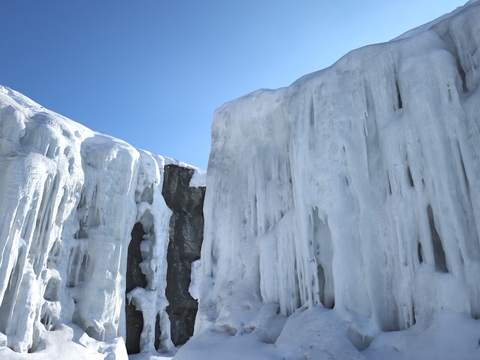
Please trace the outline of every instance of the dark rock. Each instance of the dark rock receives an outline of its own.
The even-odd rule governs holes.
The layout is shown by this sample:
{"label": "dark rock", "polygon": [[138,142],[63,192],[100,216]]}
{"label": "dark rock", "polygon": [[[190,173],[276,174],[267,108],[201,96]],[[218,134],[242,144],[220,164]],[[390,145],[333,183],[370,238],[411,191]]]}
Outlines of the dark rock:
{"label": "dark rock", "polygon": [[[146,277],[142,272],[139,265],[143,260],[141,255],[140,244],[145,234],[144,228],[141,223],[136,223],[131,234],[131,241],[128,248],[126,282],[126,294],[133,289],[137,287],[147,287],[147,281]],[[140,352],[140,336],[143,329],[143,316],[141,312],[137,310],[133,304],[128,304],[128,300],[126,298],[126,339],[125,341],[128,354],[135,354]]]}
{"label": "dark rock", "polygon": [[141,253],[140,244],[143,240],[144,235],[146,234],[143,227],[139,222],[135,224],[133,229],[131,233],[131,241],[128,250],[127,263],[126,286],[126,291],[127,293],[136,287],[140,287],[145,288],[147,285],[147,281],[146,277],[141,270],[139,265],[143,260]]}
{"label": "dark rock", "polygon": [[140,337],[143,330],[144,323],[143,318],[142,312],[138,311],[133,304],[128,304],[128,301],[126,304],[126,338],[125,343],[128,354],[136,354],[140,352]]}
{"label": "dark rock", "polygon": [[[191,297],[188,291],[191,280],[191,263],[199,258],[203,236],[203,206],[205,191],[205,187],[191,188],[189,184],[195,170],[173,165],[167,165],[164,169],[164,178],[162,194],[167,205],[173,212],[170,221],[170,231],[167,259],[168,264],[166,295],[169,305],[166,310],[171,322],[171,339],[175,345],[184,344],[193,334],[194,324],[198,305],[196,300]],[[140,246],[146,235],[145,229],[139,221],[134,227],[131,234],[131,241],[128,249],[126,283],[126,294],[137,287],[146,288],[147,280],[139,265],[143,261]],[[135,354],[140,352],[140,338],[144,324],[143,314],[126,300],[126,345],[128,354]],[[159,313],[156,315],[154,347],[159,350],[161,333]],[[142,195],[141,200],[153,204],[153,190],[147,187]]]}
{"label": "dark rock", "polygon": [[161,333],[160,322],[160,314],[157,313],[155,325],[155,340],[154,345],[155,349],[159,349],[160,345],[160,337]]}
{"label": "dark rock", "polygon": [[[189,183],[194,173],[194,170],[174,165],[166,165],[164,169],[164,178],[162,194],[168,207],[176,214],[182,213],[191,217],[196,216],[200,216],[203,220],[203,202],[205,194],[205,187],[189,187]],[[203,233],[199,235],[203,238]]]}
{"label": "dark rock", "polygon": [[195,171],[174,165],[165,166],[162,194],[167,205],[173,212],[170,222],[170,238],[167,257],[168,264],[166,296],[170,305],[166,308],[171,324],[171,338],[175,345],[183,344],[193,335],[194,323],[198,305],[196,300],[192,298],[188,291],[191,280],[191,263],[199,258],[203,236],[203,204],[205,192],[205,187],[192,188],[188,185]]}

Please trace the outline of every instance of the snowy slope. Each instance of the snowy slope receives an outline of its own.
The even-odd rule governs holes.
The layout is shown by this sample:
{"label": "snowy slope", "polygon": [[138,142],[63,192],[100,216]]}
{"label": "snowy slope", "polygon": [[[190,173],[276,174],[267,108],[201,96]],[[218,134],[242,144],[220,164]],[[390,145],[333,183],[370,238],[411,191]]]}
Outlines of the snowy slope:
{"label": "snowy slope", "polygon": [[240,358],[248,352],[248,358],[373,358],[433,358],[479,358],[480,318],[480,132],[480,3],[472,1],[453,13],[388,43],[365,47],[351,52],[329,68],[303,77],[288,87],[276,90],[260,90],[226,104],[216,111],[212,131],[212,149],[209,162],[205,206],[205,238],[202,250],[202,281],[195,337],[176,354],[176,359]]}
{"label": "snowy slope", "polygon": [[[132,290],[127,297],[144,314],[145,322],[141,340],[142,351],[154,350],[154,338],[155,318],[159,312],[161,320],[161,348],[166,351],[174,349],[170,337],[170,324],[165,311],[168,302],[165,296],[167,266],[166,261],[171,210],[167,207],[162,196],[163,170],[166,164],[187,165],[176,161],[136,149],[123,141],[97,133],[42,107],[19,93],[0,86],[0,197],[2,204],[0,211],[0,346],[0,358],[23,358],[10,350],[20,353],[35,352],[42,358],[51,358],[64,353],[65,358],[103,358],[109,354],[122,358],[127,357],[123,340],[126,334],[125,321],[125,277],[127,262],[127,251],[133,226],[138,222],[149,232],[149,238],[142,242],[142,254],[146,260],[141,265],[149,286]],[[202,185],[202,172],[195,168],[194,186]]]}

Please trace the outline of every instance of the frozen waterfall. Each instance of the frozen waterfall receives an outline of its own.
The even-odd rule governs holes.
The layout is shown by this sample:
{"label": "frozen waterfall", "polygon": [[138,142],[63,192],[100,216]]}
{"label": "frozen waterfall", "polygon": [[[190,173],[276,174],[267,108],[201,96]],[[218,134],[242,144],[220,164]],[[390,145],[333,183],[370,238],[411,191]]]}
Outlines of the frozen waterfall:
{"label": "frozen waterfall", "polygon": [[[142,352],[155,350],[155,343],[159,350],[168,352],[175,348],[171,340],[170,323],[166,310],[169,303],[165,294],[167,283],[167,258],[172,210],[167,206],[162,194],[164,173],[171,165],[186,170],[190,177],[195,174],[193,187],[203,186],[202,171],[177,161],[136,149],[123,141],[97,133],[42,107],[19,93],[0,86],[0,198],[2,202],[0,209],[0,344],[20,353],[42,351],[53,337],[66,337],[69,342],[80,344],[91,351],[88,356],[116,353],[119,358],[126,356],[125,345],[121,344],[127,336],[125,312],[126,301],[139,311],[143,326],[139,329],[139,348]],[[139,238],[140,258],[136,265],[146,280],[144,285],[135,284],[126,292],[127,253],[134,224],[140,224],[144,232]],[[82,346],[77,346],[73,352],[84,358]],[[4,348],[0,357],[14,356]]]}
{"label": "frozen waterfall", "polygon": [[[255,333],[277,347],[307,335],[298,328],[287,336],[280,335],[282,329],[265,337],[265,329],[275,316],[259,321],[258,314],[269,304],[278,304],[280,314],[288,316],[306,308],[336,309],[333,315],[318,314],[320,324],[326,316],[337,316],[353,326],[343,333],[358,350],[364,350],[377,334],[407,329],[418,323],[426,327],[437,321],[440,311],[453,311],[478,319],[480,315],[480,132],[480,3],[472,2],[453,13],[390,42],[366,47],[350,52],[329,68],[303,77],[285,89],[257,91],[224,105],[216,111],[212,131],[212,148],[208,169],[205,205],[205,238],[202,250],[203,280],[196,329],[199,342],[207,331],[222,329],[231,334]],[[193,339],[177,356],[187,359],[188,349],[195,347]]]}

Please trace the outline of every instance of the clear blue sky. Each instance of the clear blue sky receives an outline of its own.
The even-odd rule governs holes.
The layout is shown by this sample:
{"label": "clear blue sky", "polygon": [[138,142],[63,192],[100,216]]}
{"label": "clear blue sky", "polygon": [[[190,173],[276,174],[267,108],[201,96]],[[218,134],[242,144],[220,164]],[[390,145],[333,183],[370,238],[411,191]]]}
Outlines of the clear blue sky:
{"label": "clear blue sky", "polygon": [[421,25],[464,4],[467,0],[322,1],[318,0],[181,0],[1,0],[0,83],[21,92],[42,105],[100,132],[120,138],[135,146],[201,167],[206,168],[210,147],[210,129],[214,110],[225,102],[261,88],[275,88],[287,86],[302,75],[327,67],[351,50],[369,44],[387,41],[414,27]]}

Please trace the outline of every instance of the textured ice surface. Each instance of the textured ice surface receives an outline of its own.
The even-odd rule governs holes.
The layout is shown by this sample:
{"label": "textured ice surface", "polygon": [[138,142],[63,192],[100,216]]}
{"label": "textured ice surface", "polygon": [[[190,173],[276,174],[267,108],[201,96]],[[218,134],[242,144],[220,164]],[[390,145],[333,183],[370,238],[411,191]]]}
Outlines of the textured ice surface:
{"label": "textured ice surface", "polygon": [[[480,249],[479,142],[480,104],[480,3],[471,0],[464,8],[384,44],[369,46],[349,53],[330,68],[303,77],[286,89],[259,91],[224,105],[215,113],[205,206],[206,232],[201,263],[194,263],[191,293],[200,300],[195,336],[176,354],[175,359],[458,359],[480,359]],[[144,261],[139,264],[148,285],[131,290],[126,298],[145,314],[140,341],[141,353],[131,359],[162,359],[154,349],[156,315],[161,317],[161,349],[172,350],[165,299],[166,253],[170,212],[161,196],[164,165],[185,164],[133,148],[125,142],[94,132],[45,109],[16,92],[0,86],[0,321],[0,359],[125,359],[125,260],[134,224],[140,223],[146,233],[140,249]],[[197,170],[189,185],[202,186],[205,174]]]}
{"label": "textured ice surface", "polygon": [[[158,313],[161,320],[161,349],[167,351],[172,350],[169,321],[165,309],[168,303],[165,297],[166,275],[166,254],[169,232],[170,211],[161,195],[164,165],[171,163],[184,164],[134,148],[121,140],[93,132],[83,126],[45,109],[17,92],[0,86],[0,198],[2,202],[0,209],[0,345],[9,347],[1,350],[3,355],[12,350],[19,353],[47,351],[46,359],[52,348],[62,349],[87,348],[101,359],[110,354],[126,358],[125,347],[121,338],[125,338],[125,291],[126,255],[134,224],[140,222],[147,233],[141,245],[143,260],[140,266],[147,279],[147,287],[133,289],[126,298],[143,312],[144,324],[140,347],[142,351],[154,351],[155,321]],[[202,182],[199,174],[196,186]]]}
{"label": "textured ice surface", "polygon": [[[260,90],[226,104],[216,111],[212,131],[212,149],[209,162],[205,206],[205,238],[202,250],[202,281],[195,337],[177,354],[177,358],[189,358],[189,348],[198,350],[208,331],[224,331],[236,336],[259,331],[258,313],[269,303],[278,303],[280,315],[288,316],[302,307],[309,308],[320,330],[322,322],[336,329],[359,350],[365,350],[378,334],[412,328],[425,330],[433,324],[443,323],[442,310],[467,315],[478,332],[480,311],[480,160],[480,49],[480,2],[470,2],[468,6],[390,42],[366,47],[351,52],[329,68],[303,77],[288,87],[277,90]],[[292,328],[292,316],[279,336],[265,341],[280,346],[294,344],[302,349],[302,321]],[[351,358],[327,347],[338,359]],[[335,310],[326,312],[311,310],[317,307]],[[470,325],[459,320],[466,332]]]}

